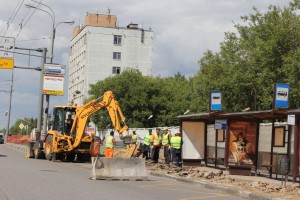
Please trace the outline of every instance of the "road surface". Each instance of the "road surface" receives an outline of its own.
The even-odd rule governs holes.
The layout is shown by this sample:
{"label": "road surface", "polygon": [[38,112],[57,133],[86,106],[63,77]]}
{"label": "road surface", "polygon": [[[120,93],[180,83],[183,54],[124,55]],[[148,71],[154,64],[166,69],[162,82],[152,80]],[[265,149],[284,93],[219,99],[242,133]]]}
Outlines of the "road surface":
{"label": "road surface", "polygon": [[0,145],[0,200],[137,200],[187,200],[208,199],[237,200],[242,198],[233,196],[227,193],[220,191],[211,190],[203,188],[199,185],[187,183],[177,182],[174,180],[164,178],[149,176],[150,181],[119,181],[91,180],[88,178],[90,173],[91,164],[87,163],[79,163],[53,162],[45,160],[38,160],[25,158],[24,153],[10,148],[5,145]]}

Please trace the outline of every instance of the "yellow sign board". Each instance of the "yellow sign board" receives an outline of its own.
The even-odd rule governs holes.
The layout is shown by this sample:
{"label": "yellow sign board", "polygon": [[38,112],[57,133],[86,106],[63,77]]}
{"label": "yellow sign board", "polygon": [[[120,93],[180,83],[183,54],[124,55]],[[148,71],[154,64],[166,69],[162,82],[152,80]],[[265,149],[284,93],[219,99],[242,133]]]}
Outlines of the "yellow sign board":
{"label": "yellow sign board", "polygon": [[12,59],[4,58],[0,58],[0,69],[13,69],[14,67],[14,60]]}
{"label": "yellow sign board", "polygon": [[25,127],[23,123],[20,123],[19,128],[22,129]]}

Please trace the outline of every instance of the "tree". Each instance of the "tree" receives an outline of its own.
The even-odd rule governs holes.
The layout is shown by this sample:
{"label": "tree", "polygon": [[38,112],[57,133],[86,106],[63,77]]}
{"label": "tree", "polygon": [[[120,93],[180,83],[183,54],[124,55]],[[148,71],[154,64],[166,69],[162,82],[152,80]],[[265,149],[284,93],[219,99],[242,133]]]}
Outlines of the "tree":
{"label": "tree", "polygon": [[[294,0],[289,7],[281,8],[274,6],[270,6],[265,14],[254,8],[254,13],[247,16],[242,16],[243,24],[234,25],[237,33],[225,33],[225,40],[220,45],[220,52],[214,53],[208,50],[200,60],[200,72],[193,78],[194,92],[199,95],[198,100],[203,100],[205,104],[201,103],[197,106],[198,111],[204,111],[208,101],[208,95],[210,90],[221,90],[223,93],[223,105],[225,110],[232,111],[239,111],[246,107],[251,107],[252,110],[259,110],[270,109],[272,106],[272,92],[274,83],[287,83],[291,85],[291,107],[299,107],[299,69],[298,65],[300,49],[300,18],[295,12],[300,6],[299,0]],[[193,102],[194,108],[196,103]]]}
{"label": "tree", "polygon": [[19,126],[22,122],[23,125],[28,125],[28,135],[36,126],[37,128],[37,119],[33,118],[24,118],[22,119],[17,119],[13,126],[10,129],[10,134],[21,134],[25,135],[27,132],[26,128],[24,127],[22,131]]}
{"label": "tree", "polygon": [[[91,86],[90,92],[90,99],[94,99],[100,97],[105,91],[110,90],[114,92],[123,112],[127,119],[126,122],[130,127],[146,127],[174,125],[174,117],[183,112],[189,107],[188,82],[181,74],[178,74],[173,77],[164,78],[144,76],[136,69],[127,69],[120,74],[112,77],[110,77]],[[99,129],[105,129],[110,122],[109,116],[104,109],[92,116],[92,121],[96,124]],[[150,115],[154,116],[148,120]]]}

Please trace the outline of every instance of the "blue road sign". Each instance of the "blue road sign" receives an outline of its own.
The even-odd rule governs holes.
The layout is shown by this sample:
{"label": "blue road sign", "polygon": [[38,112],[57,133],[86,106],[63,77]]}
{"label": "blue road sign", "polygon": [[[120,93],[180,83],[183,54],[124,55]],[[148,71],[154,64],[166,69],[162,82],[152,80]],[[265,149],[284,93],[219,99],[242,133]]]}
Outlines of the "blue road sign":
{"label": "blue road sign", "polygon": [[276,86],[275,103],[275,107],[278,108],[288,108],[289,102],[289,92],[290,86],[288,84],[284,84],[276,83],[276,84],[275,88]]}
{"label": "blue road sign", "polygon": [[222,105],[221,100],[222,100],[221,91],[211,91],[211,101],[210,101],[211,103],[210,108],[211,106],[211,110],[216,111],[216,110],[220,110],[222,109]]}

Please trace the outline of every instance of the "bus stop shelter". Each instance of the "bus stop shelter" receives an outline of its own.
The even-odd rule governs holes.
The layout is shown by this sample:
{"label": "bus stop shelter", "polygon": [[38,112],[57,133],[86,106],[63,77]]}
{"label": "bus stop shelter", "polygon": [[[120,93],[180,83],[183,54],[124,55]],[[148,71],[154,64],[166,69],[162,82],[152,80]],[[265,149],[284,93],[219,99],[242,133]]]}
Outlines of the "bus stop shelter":
{"label": "bus stop shelter", "polygon": [[[267,138],[271,145],[269,160],[265,166],[269,170],[271,178],[273,168],[277,163],[273,162],[274,153],[273,151],[276,137],[276,132],[279,127],[276,127],[275,122],[278,121],[286,121],[287,117],[287,109],[283,109],[279,110],[252,111],[248,112],[222,113],[223,112],[184,115],[177,116],[175,119],[180,120],[180,129],[184,143],[182,149],[183,166],[191,166],[189,165],[197,166],[201,165],[201,161],[205,161],[206,164],[209,157],[207,155],[207,124],[215,124],[215,120],[226,120],[227,124],[225,135],[225,145],[224,166],[227,170],[234,165],[237,171],[243,172],[242,168],[245,167],[248,169],[255,168],[255,173],[257,170],[258,148],[259,138],[261,137],[259,129],[261,123],[267,121],[272,122],[272,128],[271,139]],[[287,131],[287,150],[283,153],[289,157],[290,157],[291,140],[291,130],[289,125],[288,128],[284,129],[284,135]],[[242,155],[234,151],[243,151]],[[245,142],[243,145],[237,144]],[[298,173],[295,169],[293,173]],[[299,160],[299,151],[297,160]],[[299,111],[299,117],[300,115],[300,109]],[[297,144],[295,144],[296,149]]]}

